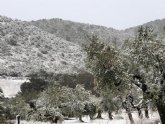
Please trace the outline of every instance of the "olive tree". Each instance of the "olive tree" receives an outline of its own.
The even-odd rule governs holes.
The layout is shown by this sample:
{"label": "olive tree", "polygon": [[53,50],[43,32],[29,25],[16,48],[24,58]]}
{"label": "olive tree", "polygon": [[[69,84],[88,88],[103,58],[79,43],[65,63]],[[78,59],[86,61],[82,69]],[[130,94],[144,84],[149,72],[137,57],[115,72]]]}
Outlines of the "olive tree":
{"label": "olive tree", "polygon": [[[90,92],[85,90],[81,85],[77,85],[75,89],[59,85],[60,84],[54,83],[56,84],[51,85],[41,93],[39,97],[36,102],[36,106],[37,110],[36,112],[38,116],[35,117],[37,117],[36,119],[44,120],[48,121],[51,120],[52,122],[56,122],[60,119],[61,120],[65,117],[74,117],[74,116],[78,117],[80,121],[84,121],[82,119],[82,115],[87,114],[92,114],[92,106],[93,104],[90,98],[93,97]],[[52,111],[53,109],[53,113]],[[33,117],[33,114],[32,115]]]}
{"label": "olive tree", "polygon": [[139,88],[140,88],[143,93],[143,95],[144,99],[151,100],[153,104],[155,104],[159,113],[162,124],[165,124],[165,75],[165,44],[164,40],[157,36],[153,34],[153,29],[149,27],[140,27],[137,36],[133,42],[132,43],[129,50],[132,69],[130,72],[131,76],[132,74],[133,84],[135,85]]}
{"label": "olive tree", "polygon": [[[97,84],[98,89],[102,92],[107,92],[107,88],[108,89],[111,96],[109,100],[109,102],[104,101],[108,106],[105,107],[111,108],[110,107],[109,103],[110,101],[111,103],[113,98],[120,98],[124,96],[129,93],[129,92],[132,87],[131,78],[128,72],[127,71],[128,63],[126,59],[125,60],[125,55],[122,54],[120,50],[115,47],[99,42],[99,40],[95,35],[88,39],[90,39],[90,43],[85,48],[86,53],[87,51],[87,61],[86,59],[88,69],[94,74]],[[131,109],[125,108],[131,121],[131,123],[134,123],[132,117],[131,113]],[[121,98],[121,103],[124,102],[126,102],[122,99]],[[114,108],[116,107],[111,107]]]}

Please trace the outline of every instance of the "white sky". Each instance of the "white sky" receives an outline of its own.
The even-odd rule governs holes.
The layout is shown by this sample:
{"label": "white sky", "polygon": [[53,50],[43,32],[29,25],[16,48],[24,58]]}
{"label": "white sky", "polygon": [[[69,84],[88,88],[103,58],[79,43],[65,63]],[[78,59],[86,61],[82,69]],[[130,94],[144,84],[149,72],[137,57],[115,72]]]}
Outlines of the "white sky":
{"label": "white sky", "polygon": [[160,19],[165,18],[165,0],[0,0],[0,15],[2,15],[6,16],[23,20],[34,20],[46,18],[62,18],[62,19],[74,21],[87,23],[101,25],[118,29],[123,29],[142,24],[156,19]]}

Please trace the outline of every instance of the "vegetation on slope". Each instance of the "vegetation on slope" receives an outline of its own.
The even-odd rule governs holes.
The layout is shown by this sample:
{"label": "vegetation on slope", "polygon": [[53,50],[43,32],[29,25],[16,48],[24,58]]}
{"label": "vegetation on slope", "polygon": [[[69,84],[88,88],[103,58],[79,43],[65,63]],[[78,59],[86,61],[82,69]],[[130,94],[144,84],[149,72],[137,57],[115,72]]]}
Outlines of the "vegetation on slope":
{"label": "vegetation on slope", "polygon": [[29,24],[32,24],[50,33],[54,34],[59,37],[61,37],[67,40],[68,41],[76,43],[81,45],[84,44],[88,43],[88,41],[87,36],[96,35],[103,41],[107,43],[116,44],[119,46],[123,43],[124,39],[126,39],[126,37],[128,37],[126,33],[124,36],[122,31],[119,31],[112,28],[106,28],[108,27],[94,25],[88,24],[79,23],[68,21],[67,21],[60,19],[49,19],[51,20],[41,19],[43,20],[33,21]]}
{"label": "vegetation on slope", "polygon": [[[76,43],[82,45],[82,44],[86,44],[89,42],[87,36],[95,35],[104,42],[106,43],[115,45],[120,46],[124,43],[125,40],[134,38],[138,31],[138,28],[139,26],[134,27],[123,30],[116,30],[112,28],[107,28],[107,27],[89,24],[80,23],[69,21],[64,20],[60,19],[40,19],[42,20],[32,21],[29,23],[42,29],[43,30],[62,38],[68,41]],[[165,35],[165,20],[163,19],[161,20],[156,20],[142,25],[144,26],[148,26],[153,27],[154,31],[154,33],[156,33],[160,35]]]}
{"label": "vegetation on slope", "polygon": [[12,20],[12,19],[0,16],[0,50],[0,74],[3,75],[19,76],[22,75],[24,76],[40,69],[56,73],[75,73],[80,69],[84,67],[84,61],[83,63],[84,54],[81,50],[80,46],[74,44],[56,36],[48,33],[34,26],[30,25],[25,22],[24,22],[17,20]]}

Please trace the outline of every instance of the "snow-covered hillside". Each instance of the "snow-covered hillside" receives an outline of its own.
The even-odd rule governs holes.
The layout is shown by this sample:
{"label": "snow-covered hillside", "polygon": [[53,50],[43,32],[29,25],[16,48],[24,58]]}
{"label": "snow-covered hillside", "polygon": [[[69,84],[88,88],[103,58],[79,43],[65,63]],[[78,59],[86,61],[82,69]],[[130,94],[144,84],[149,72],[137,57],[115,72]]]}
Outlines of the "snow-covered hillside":
{"label": "snow-covered hillside", "polygon": [[52,34],[46,32],[36,27],[31,25],[26,22],[24,22],[17,20],[13,20],[9,18],[1,16],[0,17],[0,74],[3,75],[18,76],[22,75],[24,76],[34,71],[41,69],[52,72],[57,73],[75,73],[80,69],[84,68],[84,64],[83,57],[84,59],[84,54],[81,50],[80,46],[73,43],[67,41]]}

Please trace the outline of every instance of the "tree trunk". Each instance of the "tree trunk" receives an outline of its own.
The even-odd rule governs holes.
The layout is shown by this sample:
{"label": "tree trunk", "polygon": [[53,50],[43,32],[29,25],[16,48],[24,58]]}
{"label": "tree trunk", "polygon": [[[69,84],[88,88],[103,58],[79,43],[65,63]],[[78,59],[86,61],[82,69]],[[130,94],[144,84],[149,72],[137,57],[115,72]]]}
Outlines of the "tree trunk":
{"label": "tree trunk", "polygon": [[79,119],[79,121],[81,122],[85,122],[82,120],[82,116],[80,114]]}
{"label": "tree trunk", "polygon": [[128,114],[129,119],[131,124],[135,124],[133,119],[132,114],[131,112],[127,112]]}
{"label": "tree trunk", "polygon": [[57,123],[58,121],[57,117],[54,121],[54,123],[58,124]]}
{"label": "tree trunk", "polygon": [[160,119],[162,123],[163,124],[165,124],[165,104],[163,104],[163,100],[162,102],[156,103],[156,105],[160,118]]}
{"label": "tree trunk", "polygon": [[140,118],[142,119],[143,118],[143,114],[140,108],[137,108],[139,117]]}
{"label": "tree trunk", "polygon": [[94,120],[94,116],[93,115],[89,115],[90,119],[90,120]]}
{"label": "tree trunk", "polygon": [[57,124],[60,118],[57,116],[54,118],[53,117],[51,121],[53,121],[51,122]]}
{"label": "tree trunk", "polygon": [[99,108],[97,118],[102,119],[101,112],[102,114],[102,112]]}
{"label": "tree trunk", "polygon": [[20,124],[20,115],[17,115],[16,118],[16,124]]}
{"label": "tree trunk", "polygon": [[144,109],[145,109],[145,117],[148,118],[149,118],[148,106],[146,105]]}
{"label": "tree trunk", "polygon": [[109,111],[108,113],[110,121],[111,120],[113,120],[112,112]]}
{"label": "tree trunk", "polygon": [[126,112],[128,115],[130,122],[130,124],[135,124],[133,119],[130,107],[128,105],[127,101],[126,101],[122,102],[123,109],[124,107],[126,111]]}

